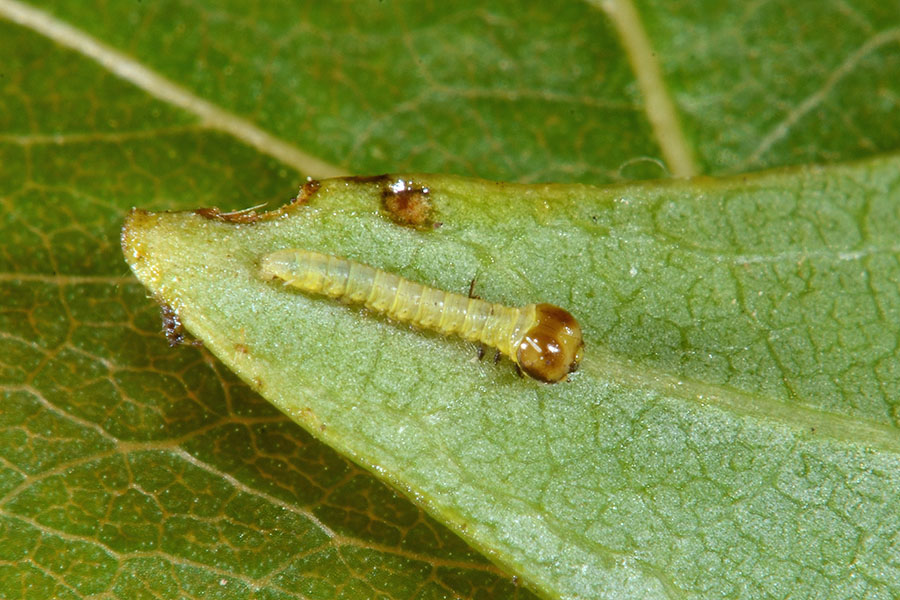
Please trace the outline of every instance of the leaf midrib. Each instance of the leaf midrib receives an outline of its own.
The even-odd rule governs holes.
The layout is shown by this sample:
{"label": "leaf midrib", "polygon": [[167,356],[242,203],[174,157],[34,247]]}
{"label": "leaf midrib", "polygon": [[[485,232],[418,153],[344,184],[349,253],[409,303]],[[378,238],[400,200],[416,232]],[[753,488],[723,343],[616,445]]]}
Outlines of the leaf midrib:
{"label": "leaf midrib", "polygon": [[581,370],[593,377],[611,380],[621,385],[632,386],[706,407],[711,407],[739,415],[777,423],[800,431],[803,437],[826,437],[832,440],[863,445],[895,454],[900,454],[900,430],[895,426],[864,418],[840,414],[795,403],[784,402],[765,395],[745,392],[726,386],[705,383],[689,378],[676,376],[643,364],[639,365],[597,348],[582,364]]}
{"label": "leaf midrib", "polygon": [[622,46],[637,81],[643,100],[645,114],[651,126],[655,140],[662,152],[667,165],[675,177],[688,177],[697,175],[700,171],[689,143],[681,127],[676,107],[663,77],[661,67],[632,0],[585,0],[591,5],[604,12],[618,32]]}

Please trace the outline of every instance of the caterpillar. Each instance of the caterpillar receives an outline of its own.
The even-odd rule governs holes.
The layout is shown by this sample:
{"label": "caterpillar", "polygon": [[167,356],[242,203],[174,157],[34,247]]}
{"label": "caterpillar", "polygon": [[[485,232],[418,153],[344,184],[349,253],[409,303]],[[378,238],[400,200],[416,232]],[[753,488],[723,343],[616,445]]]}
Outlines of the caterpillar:
{"label": "caterpillar", "polygon": [[277,280],[306,292],[363,305],[398,322],[410,323],[420,328],[436,331],[445,335],[454,335],[495,348],[512,359],[521,372],[537,380],[549,383],[564,381],[570,373],[576,370],[582,358],[584,342],[579,324],[569,312],[552,304],[542,303],[511,307],[426,286],[362,263],[302,249],[284,249],[262,256],[260,263],[261,278],[268,280]]}

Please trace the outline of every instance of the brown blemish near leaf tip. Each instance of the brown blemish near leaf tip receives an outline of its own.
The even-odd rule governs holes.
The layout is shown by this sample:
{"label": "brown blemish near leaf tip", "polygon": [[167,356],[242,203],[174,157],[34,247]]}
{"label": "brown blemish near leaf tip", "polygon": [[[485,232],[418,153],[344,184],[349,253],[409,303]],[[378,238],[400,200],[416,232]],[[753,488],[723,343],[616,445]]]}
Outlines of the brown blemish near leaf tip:
{"label": "brown blemish near leaf tip", "polygon": [[362,175],[350,176],[343,178],[346,181],[361,184],[368,184],[373,183],[381,185],[385,184],[390,179],[390,175],[386,174],[379,175],[364,176]]}
{"label": "brown blemish near leaf tip", "polygon": [[256,212],[256,207],[228,212],[223,212],[217,207],[195,209],[193,213],[210,220],[216,220],[224,222],[246,224],[254,223],[264,217],[267,213],[260,214]]}
{"label": "brown blemish near leaf tip", "polygon": [[300,188],[297,196],[294,199],[290,206],[300,205],[308,203],[310,199],[314,196],[321,186],[320,180],[310,179]]}
{"label": "brown blemish near leaf tip", "polygon": [[170,347],[185,345],[200,347],[204,344],[199,340],[193,339],[188,339],[188,335],[185,331],[182,323],[175,309],[165,302],[161,302],[160,306],[162,322],[162,330],[168,342]]}
{"label": "brown blemish near leaf tip", "polygon": [[389,218],[397,224],[418,229],[433,228],[431,217],[433,210],[430,198],[430,192],[429,188],[417,185],[410,181],[398,179],[391,182],[386,179],[382,182],[382,205]]}
{"label": "brown blemish near leaf tip", "polygon": [[317,192],[321,185],[318,180],[309,179],[300,189],[296,197],[292,198],[287,204],[276,209],[259,213],[256,210],[266,205],[264,204],[241,210],[226,212],[222,212],[218,207],[212,207],[196,209],[191,212],[206,219],[239,224],[252,224],[262,220],[270,220],[281,216],[295,207],[307,204],[313,195]]}

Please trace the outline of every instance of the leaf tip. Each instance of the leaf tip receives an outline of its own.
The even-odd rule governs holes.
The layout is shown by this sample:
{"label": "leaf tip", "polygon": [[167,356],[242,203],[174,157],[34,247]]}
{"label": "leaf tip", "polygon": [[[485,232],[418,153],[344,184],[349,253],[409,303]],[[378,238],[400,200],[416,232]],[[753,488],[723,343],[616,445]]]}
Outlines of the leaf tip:
{"label": "leaf tip", "polygon": [[141,251],[141,232],[144,230],[147,223],[155,214],[150,211],[133,207],[126,216],[123,225],[120,236],[120,242],[125,259],[132,271],[135,271],[136,265],[143,260],[143,254]]}

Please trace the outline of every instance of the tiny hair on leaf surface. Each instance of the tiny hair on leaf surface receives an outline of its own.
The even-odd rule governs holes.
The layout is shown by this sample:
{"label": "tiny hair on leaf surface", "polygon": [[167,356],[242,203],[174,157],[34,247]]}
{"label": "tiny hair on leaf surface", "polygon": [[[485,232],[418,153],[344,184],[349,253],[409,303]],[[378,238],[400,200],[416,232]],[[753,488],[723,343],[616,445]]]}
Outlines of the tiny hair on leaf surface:
{"label": "tiny hair on leaf surface", "polygon": [[[573,598],[649,598],[759,595],[763,583],[739,564],[766,565],[802,596],[856,597],[863,588],[874,595],[896,592],[898,577],[868,578],[868,566],[899,564],[893,545],[860,543],[859,531],[888,540],[900,521],[900,439],[892,374],[900,371],[895,341],[900,330],[896,239],[900,226],[900,159],[892,157],[843,166],[798,168],[735,178],[640,183],[610,187],[506,184],[442,175],[393,175],[429,190],[429,209],[440,228],[409,227],[385,215],[380,187],[367,178],[326,179],[307,187],[302,200],[240,223],[211,217],[207,210],[166,213],[133,210],[121,235],[126,258],[143,285],[176,311],[185,328],[253,388],[307,430],[397,488],[541,596]],[[471,342],[401,323],[425,318],[421,301],[403,301],[394,308],[419,312],[385,319],[348,289],[366,278],[347,274],[354,265],[372,265],[371,272],[463,296],[476,276],[481,296],[510,307],[545,301],[576,314],[586,342],[580,369],[558,385],[541,384],[488,361],[478,361]],[[314,259],[328,265],[302,284]],[[287,283],[312,293],[286,294]],[[381,301],[384,289],[364,288]]]}

